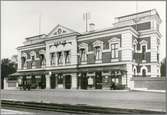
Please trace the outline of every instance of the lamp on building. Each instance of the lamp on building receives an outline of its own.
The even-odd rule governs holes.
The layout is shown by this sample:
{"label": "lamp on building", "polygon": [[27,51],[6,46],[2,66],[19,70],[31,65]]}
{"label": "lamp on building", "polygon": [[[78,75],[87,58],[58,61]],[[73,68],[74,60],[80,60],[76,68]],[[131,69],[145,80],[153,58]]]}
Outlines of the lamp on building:
{"label": "lamp on building", "polygon": [[53,72],[49,71],[49,75],[53,74],[51,73]]}
{"label": "lamp on building", "polygon": [[78,73],[78,77],[81,77],[81,73]]}

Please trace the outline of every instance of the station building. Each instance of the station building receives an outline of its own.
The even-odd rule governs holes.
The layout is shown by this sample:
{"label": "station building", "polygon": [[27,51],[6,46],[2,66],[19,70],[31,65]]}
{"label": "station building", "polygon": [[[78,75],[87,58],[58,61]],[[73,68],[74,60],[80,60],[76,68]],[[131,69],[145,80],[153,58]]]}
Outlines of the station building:
{"label": "station building", "polygon": [[96,30],[93,23],[90,24],[90,28],[88,32],[80,33],[68,28],[61,25],[57,25],[48,35],[44,34],[30,37],[25,39],[24,45],[17,48],[18,52],[18,68],[17,73],[12,74],[11,76],[18,76],[18,80],[23,82],[29,80],[33,83],[35,88],[39,88],[54,89],[58,88],[63,89],[110,89],[113,82],[117,85],[118,84],[126,87],[132,89],[134,88],[134,84],[133,77],[160,77],[159,50],[160,41],[161,35],[159,31],[159,26],[161,22],[159,15],[155,9],[123,16],[115,18],[115,22],[111,28]]}

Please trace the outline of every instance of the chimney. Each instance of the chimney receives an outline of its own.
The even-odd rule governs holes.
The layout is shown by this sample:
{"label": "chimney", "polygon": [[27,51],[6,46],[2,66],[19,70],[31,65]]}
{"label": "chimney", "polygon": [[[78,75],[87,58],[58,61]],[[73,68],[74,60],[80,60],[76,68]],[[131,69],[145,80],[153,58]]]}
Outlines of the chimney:
{"label": "chimney", "polygon": [[95,24],[94,23],[90,23],[89,26],[89,31],[95,31]]}

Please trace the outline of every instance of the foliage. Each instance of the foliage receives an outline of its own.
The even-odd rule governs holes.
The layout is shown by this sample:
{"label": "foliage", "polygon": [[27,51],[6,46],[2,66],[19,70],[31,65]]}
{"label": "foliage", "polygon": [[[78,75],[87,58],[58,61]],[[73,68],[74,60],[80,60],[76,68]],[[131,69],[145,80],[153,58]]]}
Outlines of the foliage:
{"label": "foliage", "polygon": [[164,58],[161,62],[161,68],[160,66],[161,76],[164,77],[166,76],[166,58]]}
{"label": "foliage", "polygon": [[17,68],[17,64],[13,62],[9,59],[7,58],[5,58],[1,60],[1,88],[3,88],[3,81],[6,76],[7,78],[9,74],[15,73]]}

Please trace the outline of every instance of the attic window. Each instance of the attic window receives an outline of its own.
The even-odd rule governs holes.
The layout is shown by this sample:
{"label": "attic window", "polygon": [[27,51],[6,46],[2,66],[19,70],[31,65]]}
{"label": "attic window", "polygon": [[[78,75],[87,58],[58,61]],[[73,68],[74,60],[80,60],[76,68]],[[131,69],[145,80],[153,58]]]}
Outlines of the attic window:
{"label": "attic window", "polygon": [[61,34],[62,33],[62,29],[59,28],[57,32],[59,33],[57,34]]}
{"label": "attic window", "polygon": [[63,29],[63,33],[66,33],[65,29],[64,31]]}
{"label": "attic window", "polygon": [[55,32],[54,35],[57,35],[57,32]]}

